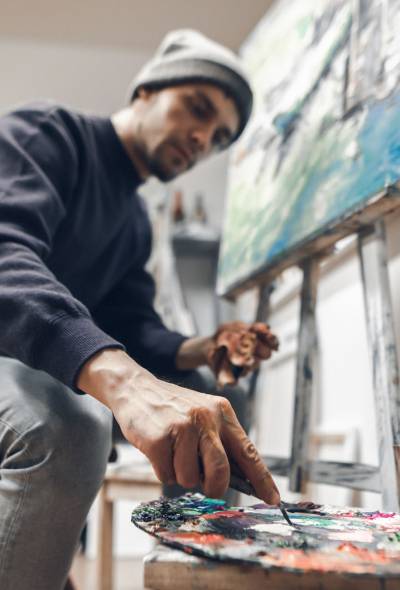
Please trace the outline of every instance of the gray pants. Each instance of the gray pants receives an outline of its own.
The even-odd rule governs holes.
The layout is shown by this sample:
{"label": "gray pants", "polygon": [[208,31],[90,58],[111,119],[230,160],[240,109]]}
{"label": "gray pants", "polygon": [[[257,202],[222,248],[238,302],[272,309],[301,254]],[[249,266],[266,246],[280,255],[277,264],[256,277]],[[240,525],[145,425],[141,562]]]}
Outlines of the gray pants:
{"label": "gray pants", "polygon": [[[0,357],[0,590],[63,590],[69,570],[87,514],[101,484],[111,448],[112,415],[109,410],[90,396],[76,394],[43,372],[35,371],[16,360]],[[210,380],[192,371],[181,383],[201,391],[208,391]]]}

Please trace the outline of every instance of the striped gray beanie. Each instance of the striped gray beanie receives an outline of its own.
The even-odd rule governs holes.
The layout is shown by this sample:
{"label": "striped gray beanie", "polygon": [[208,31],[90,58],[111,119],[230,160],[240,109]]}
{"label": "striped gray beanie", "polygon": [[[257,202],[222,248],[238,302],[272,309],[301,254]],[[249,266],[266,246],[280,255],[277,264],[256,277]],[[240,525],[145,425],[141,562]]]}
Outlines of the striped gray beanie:
{"label": "striped gray beanie", "polygon": [[235,139],[241,134],[251,114],[253,98],[249,82],[238,57],[233,52],[196,31],[188,29],[180,29],[167,34],[154,56],[139,72],[132,82],[129,91],[129,100],[133,101],[140,87],[160,88],[190,82],[205,82],[214,84],[226,91],[236,104],[240,118],[239,129]]}

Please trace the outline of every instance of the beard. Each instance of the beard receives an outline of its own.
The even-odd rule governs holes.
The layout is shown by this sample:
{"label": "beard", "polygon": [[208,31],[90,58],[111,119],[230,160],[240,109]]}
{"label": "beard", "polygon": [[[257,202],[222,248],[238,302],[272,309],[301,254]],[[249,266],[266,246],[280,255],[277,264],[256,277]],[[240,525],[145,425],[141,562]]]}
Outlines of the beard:
{"label": "beard", "polygon": [[187,171],[192,165],[188,166],[181,158],[170,151],[168,143],[163,143],[158,146],[151,155],[148,155],[147,160],[147,165],[151,175],[154,175],[159,181],[166,182],[172,180],[179,175]]}
{"label": "beard", "polygon": [[148,165],[149,170],[151,175],[155,177],[162,182],[167,182],[174,179],[180,173],[174,171],[168,166],[159,158],[154,157],[149,160]]}

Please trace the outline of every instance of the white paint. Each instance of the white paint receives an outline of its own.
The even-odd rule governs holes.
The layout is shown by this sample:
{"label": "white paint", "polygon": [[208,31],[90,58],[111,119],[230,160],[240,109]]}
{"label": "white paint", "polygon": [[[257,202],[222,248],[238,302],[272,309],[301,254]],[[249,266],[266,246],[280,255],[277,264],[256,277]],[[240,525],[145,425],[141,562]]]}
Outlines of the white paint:
{"label": "white paint", "polygon": [[285,536],[291,536],[294,529],[286,524],[274,523],[269,524],[258,524],[249,528],[258,532],[267,532],[273,534]]}
{"label": "white paint", "polygon": [[373,535],[371,531],[365,530],[355,530],[351,531],[346,531],[330,532],[327,536],[328,539],[332,540],[352,542],[368,543],[372,543],[373,539]]}

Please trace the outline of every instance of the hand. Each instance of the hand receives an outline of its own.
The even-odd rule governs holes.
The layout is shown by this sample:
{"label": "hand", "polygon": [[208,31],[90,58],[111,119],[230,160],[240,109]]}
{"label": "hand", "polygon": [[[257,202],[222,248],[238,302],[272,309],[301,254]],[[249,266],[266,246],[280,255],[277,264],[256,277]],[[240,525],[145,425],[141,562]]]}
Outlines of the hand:
{"label": "hand", "polygon": [[164,483],[171,484],[176,482],[186,488],[191,488],[201,484],[205,495],[220,498],[228,488],[230,472],[228,456],[234,461],[256,489],[258,497],[271,504],[278,504],[280,497],[276,485],[255,448],[240,425],[230,404],[225,398],[195,392],[157,379],[122,351],[109,349],[98,353],[85,364],[78,377],[78,387],[109,407],[117,420],[126,439],[148,457],[158,478]]}
{"label": "hand", "polygon": [[239,321],[222,324],[213,338],[213,345],[209,348],[208,357],[208,363],[216,376],[218,385],[222,387],[228,384],[236,384],[238,376],[243,376],[258,368],[261,361],[269,358],[273,350],[277,350],[279,345],[277,337],[271,332],[269,326],[260,322],[249,324]]}

